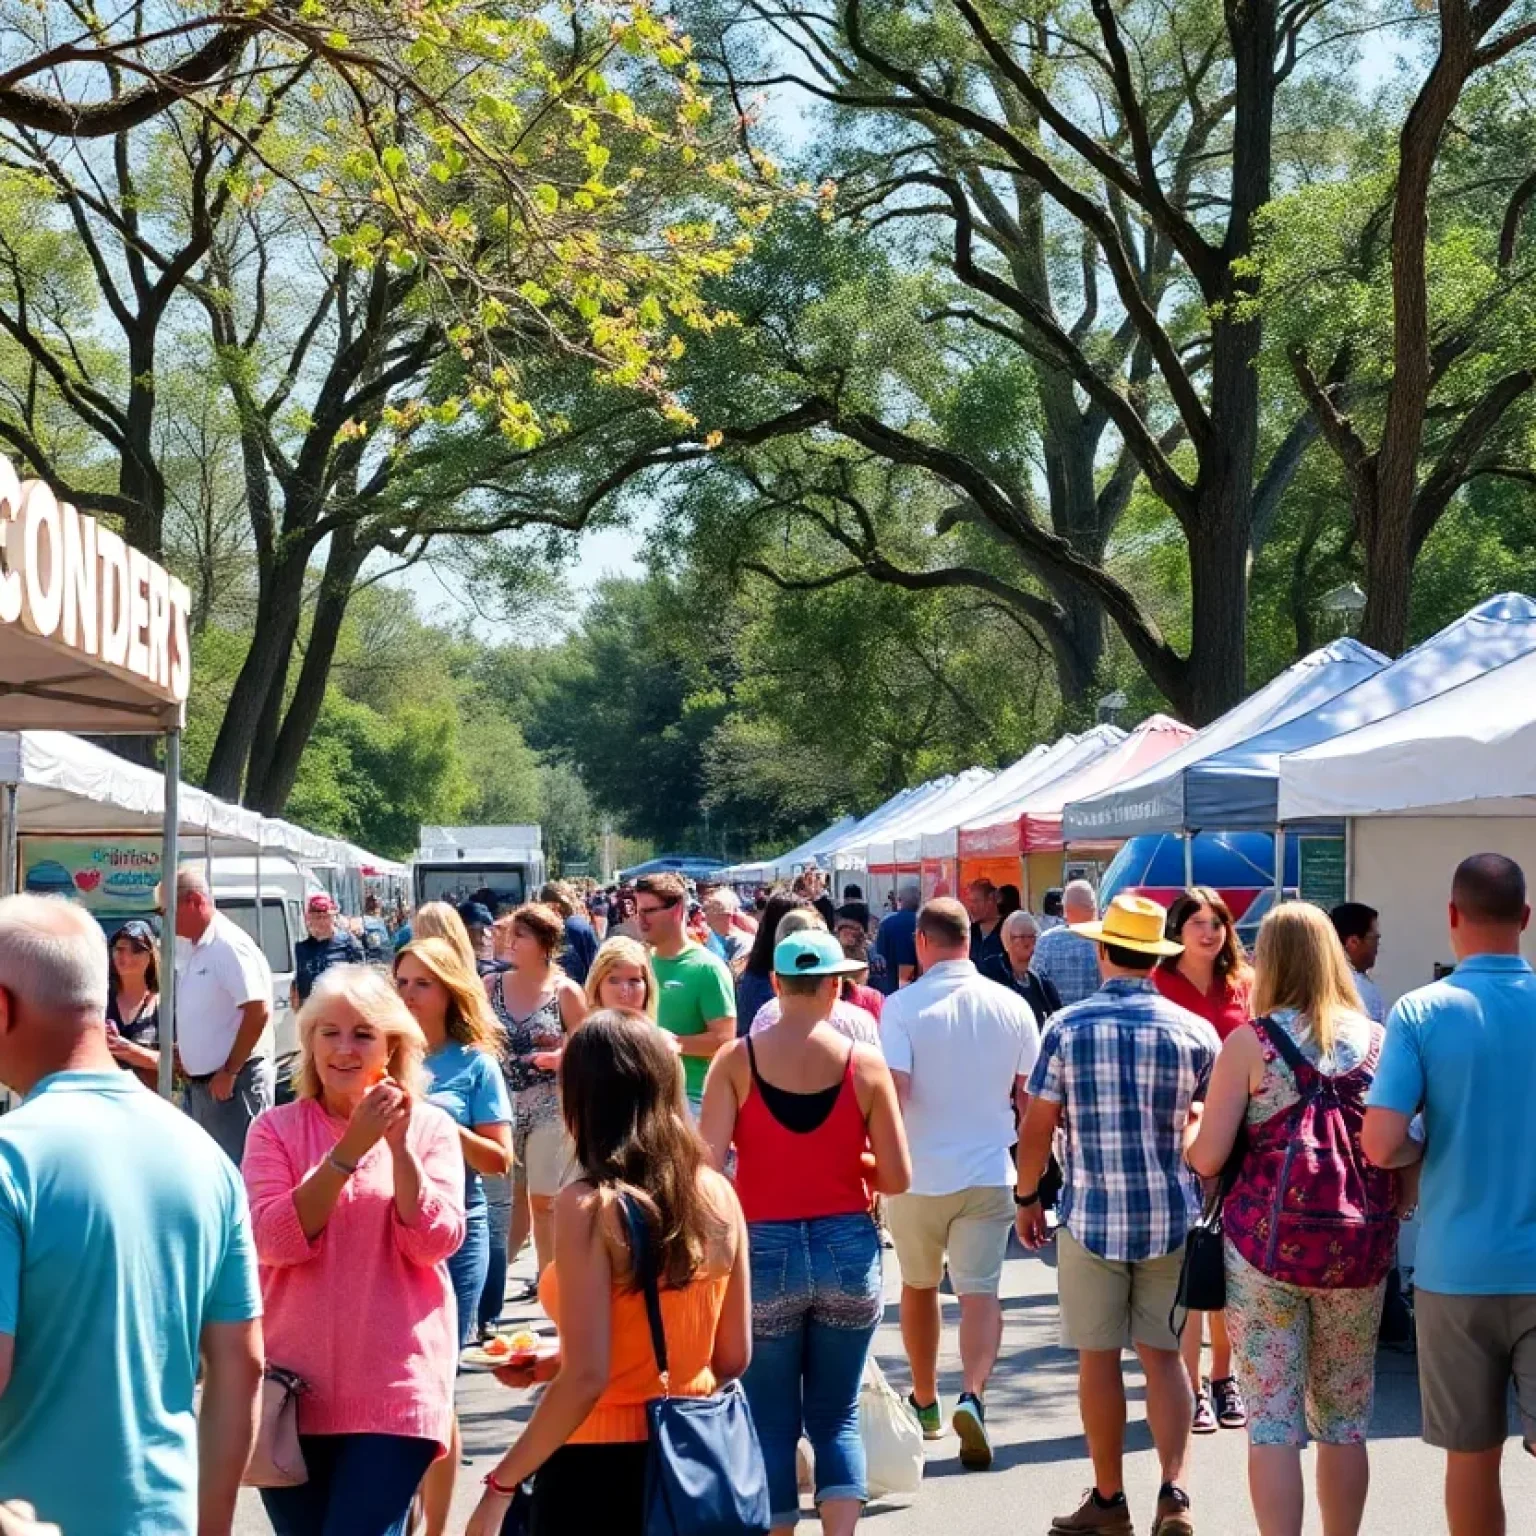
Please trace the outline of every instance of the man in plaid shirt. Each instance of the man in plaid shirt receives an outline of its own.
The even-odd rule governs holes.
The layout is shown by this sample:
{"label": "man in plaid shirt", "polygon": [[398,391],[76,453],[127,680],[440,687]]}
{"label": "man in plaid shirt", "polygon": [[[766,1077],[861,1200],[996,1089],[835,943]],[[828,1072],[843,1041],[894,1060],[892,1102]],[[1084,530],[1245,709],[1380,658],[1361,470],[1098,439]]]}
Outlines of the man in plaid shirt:
{"label": "man in plaid shirt", "polygon": [[1191,1431],[1194,1401],[1171,1324],[1186,1236],[1201,1210],[1200,1186],[1184,1161],[1221,1043],[1211,1024],[1161,997],[1150,981],[1158,957],[1179,953],[1181,946],[1164,938],[1166,911],[1144,897],[1120,896],[1111,903],[1103,922],[1074,923],[1074,932],[1096,944],[1103,985],[1092,996],[1057,1013],[1049,1024],[1029,1084],[1029,1106],[1019,1140],[1017,1196],[1019,1236],[1033,1248],[1048,1237],[1037,1186],[1057,1129],[1065,1135],[1065,1182],[1058,1235],[1058,1282],[1064,1341],[1080,1355],[1080,1400],[1096,1484],[1077,1511],[1056,1518],[1052,1530],[1065,1536],[1131,1536],[1133,1528],[1121,1478],[1126,1403],[1120,1357],[1128,1338],[1142,1361],[1147,1383],[1148,1418],[1163,1470],[1152,1536],[1193,1536],[1189,1499],[1180,1484]]}
{"label": "man in plaid shirt", "polygon": [[1062,904],[1066,924],[1042,931],[1030,968],[1037,975],[1051,981],[1065,1006],[1082,1001],[1098,991],[1100,982],[1097,945],[1081,935],[1080,926],[1094,921],[1098,916],[1097,899],[1093,888],[1086,880],[1074,880],[1062,891]]}

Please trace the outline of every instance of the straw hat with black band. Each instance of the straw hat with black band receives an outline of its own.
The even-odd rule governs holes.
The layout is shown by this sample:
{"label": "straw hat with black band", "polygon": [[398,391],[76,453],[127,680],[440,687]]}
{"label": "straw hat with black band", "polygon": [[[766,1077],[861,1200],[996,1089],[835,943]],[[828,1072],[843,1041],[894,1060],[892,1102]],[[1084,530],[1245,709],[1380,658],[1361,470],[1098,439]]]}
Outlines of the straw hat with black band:
{"label": "straw hat with black band", "polygon": [[1100,920],[1068,925],[1073,932],[1096,943],[1155,957],[1163,957],[1181,954],[1185,946],[1165,937],[1167,912],[1160,904],[1144,897],[1122,894],[1112,900]]}

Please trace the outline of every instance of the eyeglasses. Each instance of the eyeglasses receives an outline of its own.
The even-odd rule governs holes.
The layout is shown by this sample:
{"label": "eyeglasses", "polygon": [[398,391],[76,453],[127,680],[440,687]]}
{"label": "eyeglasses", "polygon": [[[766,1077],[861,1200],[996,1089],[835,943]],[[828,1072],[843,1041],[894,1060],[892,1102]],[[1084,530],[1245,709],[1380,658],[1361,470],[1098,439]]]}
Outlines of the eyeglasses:
{"label": "eyeglasses", "polygon": [[635,911],[640,918],[648,918],[676,907],[677,902],[664,902],[653,905],[637,905]]}

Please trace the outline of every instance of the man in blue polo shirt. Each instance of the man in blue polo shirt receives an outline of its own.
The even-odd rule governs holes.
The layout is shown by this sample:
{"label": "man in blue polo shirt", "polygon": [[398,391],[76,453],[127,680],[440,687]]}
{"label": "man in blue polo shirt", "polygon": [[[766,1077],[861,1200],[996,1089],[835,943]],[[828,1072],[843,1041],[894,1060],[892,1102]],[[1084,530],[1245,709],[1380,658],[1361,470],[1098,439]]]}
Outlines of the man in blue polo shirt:
{"label": "man in blue polo shirt", "polygon": [[1401,1166],[1415,1157],[1411,1118],[1422,1111],[1425,1138],[1415,1296],[1424,1439],[1447,1452],[1446,1501],[1450,1536],[1502,1536],[1506,1529],[1500,1474],[1511,1382],[1522,1408],[1526,1441],[1536,1444],[1536,1121],[1536,975],[1520,955],[1521,936],[1530,918],[1523,871],[1503,855],[1486,853],[1463,860],[1454,877],[1449,914],[1451,947],[1458,963],[1452,976],[1404,996],[1392,1011],[1363,1129],[1363,1150],[1379,1166]]}
{"label": "man in blue polo shirt", "polygon": [[892,995],[915,978],[917,966],[916,938],[918,911],[921,904],[921,887],[918,881],[905,879],[900,882],[897,894],[898,908],[882,919],[876,936],[873,953],[877,963],[871,967],[871,980],[885,995]]}
{"label": "man in blue polo shirt", "polygon": [[[24,1104],[0,1120],[0,1493],[24,1501],[72,1536],[228,1536],[253,1439],[263,1360],[259,1293],[245,1197],[238,1171],[204,1130],[117,1067],[105,1039],[107,952],[102,930],[82,908],[55,898],[15,896],[0,900],[0,1079],[26,1095]],[[201,1407],[193,1414],[200,1356],[203,1368]]]}

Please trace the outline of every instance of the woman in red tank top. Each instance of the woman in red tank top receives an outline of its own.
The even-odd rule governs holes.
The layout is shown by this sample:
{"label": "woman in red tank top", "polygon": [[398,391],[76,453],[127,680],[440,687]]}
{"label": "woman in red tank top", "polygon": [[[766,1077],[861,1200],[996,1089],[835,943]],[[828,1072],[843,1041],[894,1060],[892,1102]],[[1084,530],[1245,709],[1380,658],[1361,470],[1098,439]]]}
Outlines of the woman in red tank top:
{"label": "woman in red tank top", "polygon": [[829,933],[803,930],[779,940],[774,951],[774,986],[783,1010],[774,1029],[736,1041],[716,1056],[707,1080],[700,1129],[718,1168],[735,1146],[737,1193],[747,1220],[752,1283],[753,1354],[743,1379],[765,1456],[776,1533],[793,1527],[798,1509],[795,1450],[803,1432],[813,1446],[818,1506],[826,1536],[847,1536],[857,1523],[868,1491],[858,1420],[858,1396],[869,1346],[883,1309],[880,1246],[871,1213],[872,1192],[900,1194],[910,1183],[910,1159],[893,1081],[878,1049],[851,1042],[828,1022],[850,963]]}

